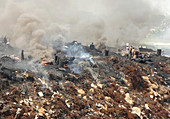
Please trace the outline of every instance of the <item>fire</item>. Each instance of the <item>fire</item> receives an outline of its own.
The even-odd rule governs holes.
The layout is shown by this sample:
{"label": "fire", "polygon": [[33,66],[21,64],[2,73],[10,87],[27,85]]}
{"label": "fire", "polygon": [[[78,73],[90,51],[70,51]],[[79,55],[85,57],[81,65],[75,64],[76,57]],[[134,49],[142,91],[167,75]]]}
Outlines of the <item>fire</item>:
{"label": "fire", "polygon": [[41,61],[41,64],[46,66],[47,65],[47,61]]}

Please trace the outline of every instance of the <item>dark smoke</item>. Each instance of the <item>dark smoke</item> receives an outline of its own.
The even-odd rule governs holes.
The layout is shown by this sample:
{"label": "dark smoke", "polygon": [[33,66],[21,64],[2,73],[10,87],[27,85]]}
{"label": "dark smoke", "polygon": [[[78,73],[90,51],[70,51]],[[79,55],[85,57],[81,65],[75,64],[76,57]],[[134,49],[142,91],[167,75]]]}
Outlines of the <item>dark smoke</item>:
{"label": "dark smoke", "polygon": [[115,46],[116,39],[119,39],[121,44],[128,42],[136,44],[140,42],[147,35],[151,28],[159,25],[161,21],[159,18],[160,14],[162,14],[159,10],[156,5],[150,4],[154,1],[150,0],[149,1],[145,0],[107,0],[58,0],[52,1],[54,0],[28,0],[30,1],[24,0],[1,0],[0,11],[0,22],[1,26],[0,33],[2,35],[7,35],[10,40],[10,42],[13,46],[17,46],[18,48],[23,49],[33,56],[38,58],[43,57],[46,55],[50,57],[53,52],[52,45],[55,41],[59,40],[66,41],[71,41],[76,40],[85,44],[89,44],[93,41],[95,44],[101,42],[105,39],[104,43],[110,46]]}

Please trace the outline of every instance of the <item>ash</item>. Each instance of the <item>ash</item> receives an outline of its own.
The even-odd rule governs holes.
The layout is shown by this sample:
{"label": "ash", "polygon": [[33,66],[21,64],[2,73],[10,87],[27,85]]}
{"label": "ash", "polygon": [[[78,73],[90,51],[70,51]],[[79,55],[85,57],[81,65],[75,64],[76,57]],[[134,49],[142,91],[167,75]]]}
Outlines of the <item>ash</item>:
{"label": "ash", "polygon": [[135,59],[131,59],[111,51],[109,56],[104,56],[101,51],[96,49],[92,51],[86,46],[79,44],[74,45],[70,43],[67,43],[62,51],[56,53],[55,58],[51,61],[47,61],[39,62],[43,59],[37,61],[27,58],[21,61],[19,54],[19,50],[6,44],[1,44],[0,55],[1,55],[0,62],[0,118],[4,119],[7,118],[35,119],[66,118],[70,119],[73,118],[130,118],[168,118],[169,111],[169,101],[170,69],[170,58],[156,55],[157,54],[152,54],[148,57],[144,59],[137,58]]}

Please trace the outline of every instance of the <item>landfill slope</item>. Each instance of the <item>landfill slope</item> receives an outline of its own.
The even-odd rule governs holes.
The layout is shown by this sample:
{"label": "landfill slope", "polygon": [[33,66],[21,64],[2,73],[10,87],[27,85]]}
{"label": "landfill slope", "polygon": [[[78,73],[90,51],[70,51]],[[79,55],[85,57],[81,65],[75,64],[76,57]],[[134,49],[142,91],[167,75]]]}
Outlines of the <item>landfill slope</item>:
{"label": "landfill slope", "polygon": [[55,65],[43,65],[36,63],[26,62],[28,61],[17,62],[8,57],[1,57],[0,62],[0,119],[43,119],[78,118],[76,119],[95,118],[132,119],[136,118],[155,119],[163,119],[169,118],[170,106],[169,108],[170,101],[169,90],[170,81],[170,58],[163,57],[155,55],[151,56],[150,62],[144,63],[140,63],[138,62],[116,54],[111,55],[113,56],[97,56],[93,58],[98,65],[94,67],[87,61],[81,61],[84,63],[80,73],[75,73],[67,67],[59,67]]}

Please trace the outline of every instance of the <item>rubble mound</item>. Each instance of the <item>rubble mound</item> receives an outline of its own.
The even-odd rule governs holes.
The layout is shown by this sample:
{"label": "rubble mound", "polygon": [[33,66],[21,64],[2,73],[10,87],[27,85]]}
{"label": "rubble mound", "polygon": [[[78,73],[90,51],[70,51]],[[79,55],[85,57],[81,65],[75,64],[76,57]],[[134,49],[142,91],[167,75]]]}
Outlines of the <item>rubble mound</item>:
{"label": "rubble mound", "polygon": [[0,119],[36,119],[77,118],[106,118],[123,119],[130,118],[128,119],[149,118],[157,118],[164,119],[169,117],[169,110],[170,112],[169,103],[170,98],[169,96],[170,62],[169,58],[162,57],[156,58],[152,55],[152,62],[147,64],[138,63],[117,55],[104,57],[102,56],[93,58],[97,64],[96,68],[89,65],[85,65],[80,73],[76,74],[67,67],[63,68],[52,65],[33,64],[25,62],[15,62],[5,57],[0,59],[0,100]]}

